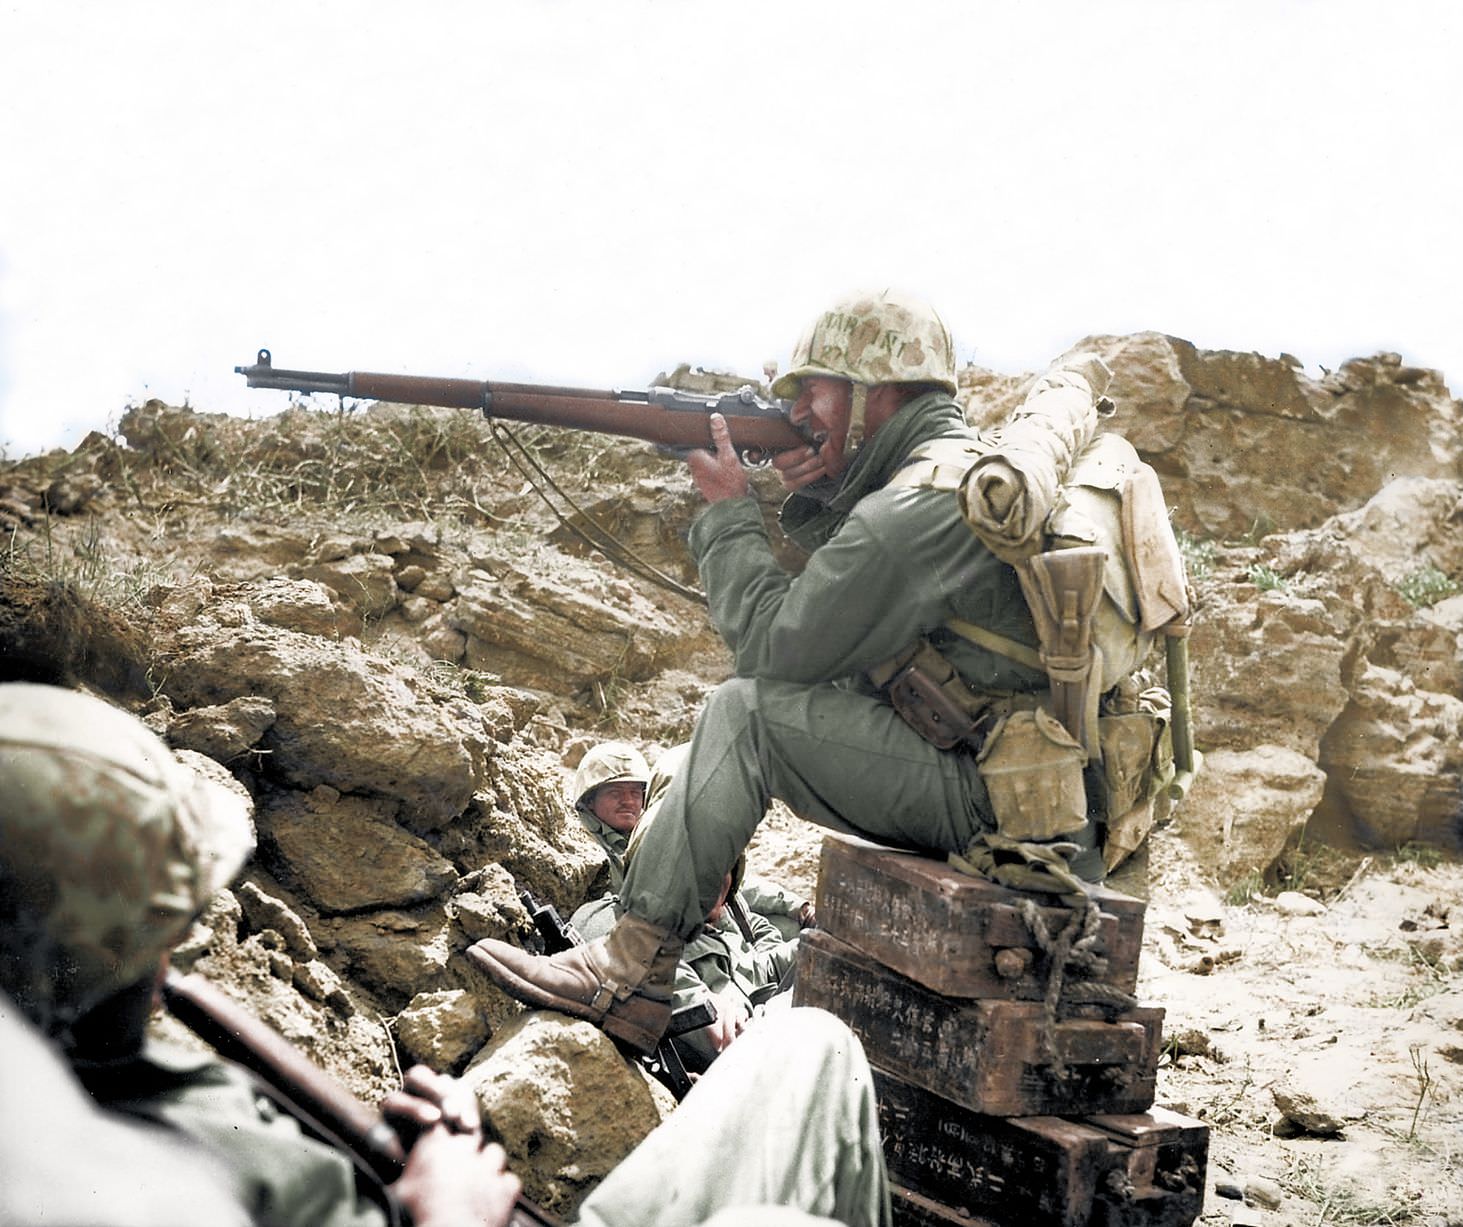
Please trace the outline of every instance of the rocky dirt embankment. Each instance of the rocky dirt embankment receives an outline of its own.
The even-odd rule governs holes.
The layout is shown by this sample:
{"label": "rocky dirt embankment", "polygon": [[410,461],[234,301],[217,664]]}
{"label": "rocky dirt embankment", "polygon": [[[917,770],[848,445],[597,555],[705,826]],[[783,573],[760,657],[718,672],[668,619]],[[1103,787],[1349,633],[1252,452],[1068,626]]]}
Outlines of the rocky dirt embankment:
{"label": "rocky dirt embankment", "polygon": [[[574,501],[549,514],[486,424],[467,414],[382,406],[350,413],[290,412],[249,423],[151,403],[129,410],[114,437],[0,466],[0,515],[7,537],[0,605],[0,665],[5,675],[86,684],[137,710],[176,747],[231,778],[254,799],[260,854],[189,939],[178,960],[216,977],[365,1096],[393,1084],[398,1063],[419,1059],[469,1076],[535,1198],[568,1210],[668,1107],[594,1029],[526,1016],[481,977],[461,953],[474,939],[528,932],[517,889],[526,886],[567,912],[600,888],[602,864],[561,798],[563,774],[596,739],[626,737],[653,753],[686,737],[706,691],[727,674],[727,657],[695,600],[615,568],[587,549],[574,531],[598,524],[679,585],[695,582],[679,539],[697,504],[683,469],[645,448],[533,429],[518,432]],[[1361,853],[1321,855],[1316,840],[1377,850],[1456,849],[1463,815],[1463,543],[1463,412],[1436,377],[1379,355],[1313,382],[1290,360],[1203,352],[1171,337],[1091,338],[1115,371],[1116,422],[1163,475],[1200,598],[1192,641],[1196,737],[1207,763],[1190,801],[1160,836],[1152,874],[1166,897],[1203,887],[1233,933],[1285,885],[1325,901],[1346,886]],[[1152,996],[1198,1033],[1219,1029],[1179,986],[1231,998],[1268,985],[1291,922],[1279,919],[1263,958],[1199,957],[1214,935],[1183,917],[1152,926]],[[1210,1089],[1228,1087],[1238,1047],[1227,1063],[1175,1047],[1172,1094],[1213,1119],[1238,1177],[1269,1165]],[[1409,1146],[1456,1125],[1457,1015],[1441,1011],[1427,1040],[1433,1084]],[[810,892],[817,836],[778,811],[754,849],[753,865]],[[1013,404],[1023,381],[971,369],[961,376],[973,420],[993,420]],[[1449,938],[1425,959],[1428,995],[1456,1001],[1460,954]],[[1293,957],[1325,964],[1333,949],[1304,938]],[[763,474],[757,484],[771,516],[776,484]]]}

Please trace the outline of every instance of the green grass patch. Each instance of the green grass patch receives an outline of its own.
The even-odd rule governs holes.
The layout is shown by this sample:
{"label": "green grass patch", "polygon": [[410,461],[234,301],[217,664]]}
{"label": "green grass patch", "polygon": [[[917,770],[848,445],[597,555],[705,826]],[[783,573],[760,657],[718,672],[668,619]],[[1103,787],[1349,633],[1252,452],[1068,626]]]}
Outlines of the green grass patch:
{"label": "green grass patch", "polygon": [[1415,608],[1426,608],[1461,591],[1460,584],[1438,568],[1430,564],[1408,573],[1394,585],[1396,591]]}
{"label": "green grass patch", "polygon": [[1281,575],[1268,565],[1259,563],[1250,565],[1246,576],[1261,592],[1276,590],[1284,591],[1289,589],[1289,582],[1287,578]]}
{"label": "green grass patch", "polygon": [[1195,582],[1212,574],[1217,547],[1214,542],[1195,538],[1182,529],[1176,529],[1175,534],[1189,579]]}

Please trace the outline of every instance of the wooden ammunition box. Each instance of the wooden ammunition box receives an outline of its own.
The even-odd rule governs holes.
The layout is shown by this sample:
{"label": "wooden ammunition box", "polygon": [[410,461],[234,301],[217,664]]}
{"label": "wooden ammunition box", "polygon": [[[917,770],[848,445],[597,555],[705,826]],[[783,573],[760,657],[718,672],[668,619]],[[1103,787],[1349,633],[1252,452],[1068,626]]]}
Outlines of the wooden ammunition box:
{"label": "wooden ammunition box", "polygon": [[1083,1123],[1107,1134],[1116,1145],[1122,1165],[1106,1177],[1090,1227],[1187,1227],[1201,1212],[1206,1181],[1209,1129],[1202,1122],[1156,1106],[1147,1113],[1133,1115],[1090,1116]]}
{"label": "wooden ammunition box", "polygon": [[892,1227],[1004,1227],[994,1220],[971,1214],[961,1209],[946,1206],[894,1183],[891,1188]]}
{"label": "wooden ammunition box", "polygon": [[[1058,896],[1014,890],[958,871],[942,861],[832,835],[823,843],[816,899],[818,926],[879,962],[935,992],[956,997],[1043,1000],[1051,964],[1022,913],[1034,903],[1038,919],[1052,937],[1060,934],[1074,913]],[[1108,960],[1105,972],[1092,979],[1131,994],[1136,987],[1145,903],[1099,886],[1092,893],[1103,913],[1093,951]],[[1071,970],[1068,977],[1076,987],[1084,977]]]}
{"label": "wooden ammunition box", "polygon": [[1159,1108],[1144,1114],[1080,1118],[1041,1117],[997,1118],[973,1113],[876,1069],[880,1124],[891,1180],[911,1204],[901,1209],[911,1223],[974,1222],[1026,1227],[1187,1227],[1201,1210],[1208,1139],[1205,1125]]}
{"label": "wooden ammunition box", "polygon": [[1075,1006],[1052,1027],[1053,1063],[1047,1051],[1044,1006],[1036,1002],[998,1000],[972,1001],[940,996],[870,959],[827,933],[810,929],[801,936],[793,1004],[821,1007],[843,1019],[859,1035],[870,1061],[900,1078],[981,1114],[1011,1116],[1144,1112],[1153,1103],[1163,1010],[1136,1007],[1107,1022],[1097,1007]]}

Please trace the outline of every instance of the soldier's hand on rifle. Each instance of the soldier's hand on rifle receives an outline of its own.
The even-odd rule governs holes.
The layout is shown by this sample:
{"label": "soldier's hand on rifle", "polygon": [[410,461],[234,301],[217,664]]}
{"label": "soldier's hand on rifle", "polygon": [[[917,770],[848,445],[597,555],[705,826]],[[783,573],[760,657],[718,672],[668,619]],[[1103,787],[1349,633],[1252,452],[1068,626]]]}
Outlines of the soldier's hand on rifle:
{"label": "soldier's hand on rifle", "polygon": [[771,464],[777,471],[785,489],[791,492],[802,488],[826,476],[827,472],[821,452],[810,446],[801,446],[778,452],[771,457]]}
{"label": "soldier's hand on rifle", "polygon": [[410,1148],[402,1175],[390,1188],[410,1214],[415,1227],[458,1227],[462,1224],[502,1227],[507,1224],[522,1186],[519,1178],[506,1171],[506,1155],[501,1145],[484,1143],[476,1100],[467,1084],[417,1065],[406,1073],[403,1089],[392,1093],[383,1101],[382,1112]]}
{"label": "soldier's hand on rifle", "polygon": [[751,1009],[744,997],[733,989],[727,989],[720,993],[713,994],[717,1009],[717,1019],[705,1029],[715,1051],[719,1053],[725,1050],[743,1031],[751,1020]]}
{"label": "soldier's hand on rifle", "polygon": [[479,1111],[471,1089],[458,1079],[438,1073],[423,1065],[415,1065],[406,1072],[402,1089],[390,1093],[382,1102],[382,1113],[408,1148],[423,1133],[439,1124],[456,1133],[479,1133],[481,1128]]}
{"label": "soldier's hand on rifle", "polygon": [[730,433],[724,416],[714,412],[709,418],[714,450],[700,449],[688,453],[687,460],[694,481],[703,498],[709,503],[746,496],[750,491],[746,473],[730,441]]}

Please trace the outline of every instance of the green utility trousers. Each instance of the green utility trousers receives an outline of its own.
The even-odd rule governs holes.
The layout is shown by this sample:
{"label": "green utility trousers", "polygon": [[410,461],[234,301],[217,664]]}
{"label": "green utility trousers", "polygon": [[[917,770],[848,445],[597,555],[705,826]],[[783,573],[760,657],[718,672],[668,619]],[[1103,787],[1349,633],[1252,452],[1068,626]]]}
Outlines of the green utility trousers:
{"label": "green utility trousers", "polygon": [[887,1227],[891,1220],[889,1187],[878,1130],[876,1104],[869,1068],[859,1041],[844,1023],[822,1010],[801,1008],[779,1011],[755,1021],[713,1064],[674,1113],[644,1140],[583,1202],[576,1222],[582,1227],[835,1227]]}
{"label": "green utility trousers", "polygon": [[715,689],[696,726],[688,754],[652,819],[643,822],[620,895],[624,910],[689,937],[718,897],[723,878],[751,839],[772,798],[780,799],[800,816],[829,828],[895,846],[937,852],[963,851],[974,835],[993,828],[986,791],[971,752],[941,751],[924,741],[886,703],[827,684],[809,685],[737,677]]}

